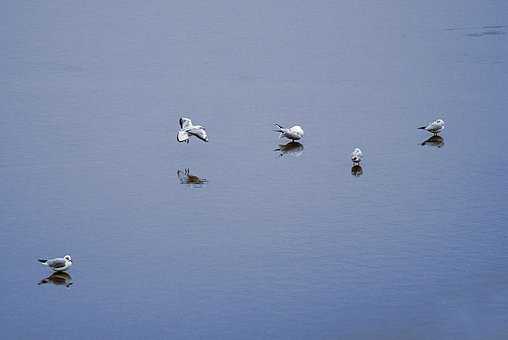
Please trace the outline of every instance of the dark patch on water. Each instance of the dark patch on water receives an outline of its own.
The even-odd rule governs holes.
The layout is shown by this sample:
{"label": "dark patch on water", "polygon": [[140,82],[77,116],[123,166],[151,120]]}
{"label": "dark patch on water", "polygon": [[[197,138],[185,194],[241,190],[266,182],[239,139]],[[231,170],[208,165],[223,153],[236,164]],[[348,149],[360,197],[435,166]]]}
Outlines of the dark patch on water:
{"label": "dark patch on water", "polygon": [[496,35],[505,35],[506,33],[507,32],[496,30],[487,30],[489,31],[470,33],[466,36],[473,37],[491,36]]}

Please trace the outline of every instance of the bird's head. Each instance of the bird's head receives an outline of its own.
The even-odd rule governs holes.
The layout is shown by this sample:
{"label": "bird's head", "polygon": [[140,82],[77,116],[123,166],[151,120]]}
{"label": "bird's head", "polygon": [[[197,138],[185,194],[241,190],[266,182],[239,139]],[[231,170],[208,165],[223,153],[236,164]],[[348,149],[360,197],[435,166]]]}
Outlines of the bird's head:
{"label": "bird's head", "polygon": [[69,255],[65,255],[64,258],[67,262],[68,261],[72,262],[71,256]]}

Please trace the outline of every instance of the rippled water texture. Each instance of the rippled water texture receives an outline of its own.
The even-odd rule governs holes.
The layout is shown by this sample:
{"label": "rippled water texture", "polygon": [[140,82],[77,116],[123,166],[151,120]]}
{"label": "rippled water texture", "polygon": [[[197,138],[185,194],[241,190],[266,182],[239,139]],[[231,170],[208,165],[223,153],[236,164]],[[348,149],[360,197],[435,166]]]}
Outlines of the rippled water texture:
{"label": "rippled water texture", "polygon": [[[0,114],[0,203],[2,275],[0,282],[2,339],[128,339],[151,338],[197,339],[504,339],[508,333],[507,167],[508,1],[447,1],[342,1],[338,2],[138,1],[6,1],[0,13]],[[181,113],[208,129],[209,144],[194,138],[188,144],[175,142]],[[74,264],[67,275],[53,275],[36,261],[40,256],[56,257],[71,253]],[[279,139],[272,123],[303,126],[306,136],[295,144]],[[442,117],[447,126],[439,138],[416,128]],[[355,147],[361,148],[365,157],[359,167],[351,163],[350,154]]]}

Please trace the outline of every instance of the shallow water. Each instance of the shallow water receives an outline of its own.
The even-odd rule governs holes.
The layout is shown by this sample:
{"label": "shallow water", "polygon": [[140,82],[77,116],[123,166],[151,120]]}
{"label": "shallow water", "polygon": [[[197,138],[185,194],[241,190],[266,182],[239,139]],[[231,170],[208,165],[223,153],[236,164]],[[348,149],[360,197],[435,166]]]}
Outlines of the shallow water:
{"label": "shallow water", "polygon": [[[364,1],[347,3],[240,2],[130,2],[114,5],[101,2],[50,2],[10,1],[2,12],[0,63],[0,119],[0,204],[2,272],[0,321],[4,338],[89,338],[334,339],[503,339],[508,332],[507,167],[507,24],[508,2],[432,1],[421,3]],[[68,252],[74,258],[69,288],[65,278],[37,285],[51,274],[35,260],[43,256],[62,256]],[[207,128],[211,142],[176,143],[177,120],[182,112]],[[283,147],[271,123],[302,125],[306,132],[300,146]],[[448,122],[441,141],[426,141],[431,135],[416,128],[438,117]],[[361,170],[353,169],[348,155],[357,145],[365,152]],[[185,177],[185,169],[206,182],[196,182]]]}

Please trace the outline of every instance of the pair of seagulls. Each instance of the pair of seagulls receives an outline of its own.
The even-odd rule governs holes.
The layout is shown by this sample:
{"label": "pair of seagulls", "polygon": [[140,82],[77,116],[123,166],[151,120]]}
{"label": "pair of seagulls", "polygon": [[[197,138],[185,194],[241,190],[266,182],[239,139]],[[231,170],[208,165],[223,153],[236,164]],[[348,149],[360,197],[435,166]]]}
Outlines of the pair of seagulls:
{"label": "pair of seagulls", "polygon": [[[179,121],[180,125],[180,129],[177,134],[177,141],[189,143],[190,136],[193,136],[198,138],[205,142],[208,142],[208,138],[206,130],[203,126],[199,125],[193,125],[192,120],[185,117],[181,117]],[[290,128],[285,128],[278,124],[274,124],[277,128],[275,131],[280,133],[280,138],[284,137],[293,141],[301,139],[304,135],[303,129],[299,126],[294,126]]]}
{"label": "pair of seagulls", "polygon": [[[438,134],[443,131],[445,127],[444,120],[440,119],[438,119],[434,121],[425,126],[420,127],[417,129],[423,129],[435,135],[432,137],[439,137]],[[354,164],[359,164],[361,161],[363,157],[363,153],[362,152],[359,148],[355,148],[351,155],[351,158]]]}
{"label": "pair of seagulls", "polygon": [[[280,132],[280,138],[284,137],[293,141],[303,138],[304,133],[303,129],[299,126],[294,126],[290,128],[285,128],[278,124],[273,124],[279,129],[273,130],[276,132]],[[355,148],[352,153],[351,156],[353,163],[358,164],[360,163],[363,157],[363,153],[359,148]]]}

